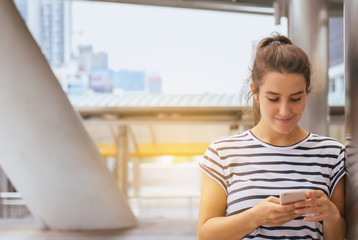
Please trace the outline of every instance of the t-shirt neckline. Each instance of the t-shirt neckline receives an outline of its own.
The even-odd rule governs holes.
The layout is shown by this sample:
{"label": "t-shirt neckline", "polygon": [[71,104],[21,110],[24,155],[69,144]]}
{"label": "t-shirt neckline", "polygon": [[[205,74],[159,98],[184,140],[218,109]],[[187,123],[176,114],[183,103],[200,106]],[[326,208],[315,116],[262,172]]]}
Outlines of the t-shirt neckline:
{"label": "t-shirt neckline", "polygon": [[254,140],[255,141],[264,146],[269,148],[281,150],[286,149],[292,149],[299,146],[300,145],[304,143],[308,140],[311,135],[310,131],[307,136],[303,139],[298,142],[288,146],[281,146],[270,144],[261,140],[254,135],[250,129],[248,131],[249,134]]}

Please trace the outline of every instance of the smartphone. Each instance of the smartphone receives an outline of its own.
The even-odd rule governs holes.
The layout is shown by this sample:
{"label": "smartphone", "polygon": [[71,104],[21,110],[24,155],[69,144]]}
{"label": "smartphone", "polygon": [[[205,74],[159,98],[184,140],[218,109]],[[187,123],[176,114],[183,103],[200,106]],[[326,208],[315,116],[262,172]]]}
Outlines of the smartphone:
{"label": "smartphone", "polygon": [[307,198],[305,197],[306,191],[302,190],[287,190],[289,191],[284,191],[280,193],[280,203],[281,205],[293,203],[299,201],[305,200]]}

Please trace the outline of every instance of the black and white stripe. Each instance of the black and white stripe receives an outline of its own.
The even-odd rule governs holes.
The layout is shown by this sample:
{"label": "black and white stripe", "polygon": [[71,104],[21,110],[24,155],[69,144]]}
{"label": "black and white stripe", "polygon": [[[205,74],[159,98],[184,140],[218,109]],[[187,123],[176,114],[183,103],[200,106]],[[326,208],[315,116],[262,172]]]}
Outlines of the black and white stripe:
{"label": "black and white stripe", "polygon": [[[330,197],[338,181],[345,173],[345,150],[343,145],[334,139],[313,134],[309,134],[305,139],[296,144],[286,147],[273,146],[258,139],[248,130],[243,133],[220,139],[212,143],[199,163],[201,170],[217,181],[225,190],[227,194],[227,216],[237,214],[247,210],[269,196],[274,196],[278,197],[281,191],[299,189],[307,191],[312,190],[321,190]],[[276,227],[261,226],[243,239],[323,239],[322,223],[305,222],[301,216],[282,226]]]}

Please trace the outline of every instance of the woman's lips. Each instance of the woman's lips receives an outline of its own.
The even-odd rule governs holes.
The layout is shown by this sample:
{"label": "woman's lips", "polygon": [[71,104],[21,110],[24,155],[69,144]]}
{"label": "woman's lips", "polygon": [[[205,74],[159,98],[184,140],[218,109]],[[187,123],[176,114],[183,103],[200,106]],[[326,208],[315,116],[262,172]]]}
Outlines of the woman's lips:
{"label": "woman's lips", "polygon": [[276,120],[284,124],[290,123],[293,118],[293,117],[289,118],[276,118]]}

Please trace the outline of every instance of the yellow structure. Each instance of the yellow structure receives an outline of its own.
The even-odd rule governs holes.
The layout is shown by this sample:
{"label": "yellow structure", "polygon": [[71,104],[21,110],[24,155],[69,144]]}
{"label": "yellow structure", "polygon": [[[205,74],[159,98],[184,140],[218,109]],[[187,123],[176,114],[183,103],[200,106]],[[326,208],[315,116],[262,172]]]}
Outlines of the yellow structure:
{"label": "yellow structure", "polygon": [[[128,154],[131,157],[149,157],[166,155],[181,156],[190,156],[201,155],[205,152],[208,147],[210,143],[206,142],[193,142],[191,143],[140,143],[136,146],[137,152]],[[115,143],[97,143],[97,146],[100,152],[103,157],[117,157],[117,147]]]}

